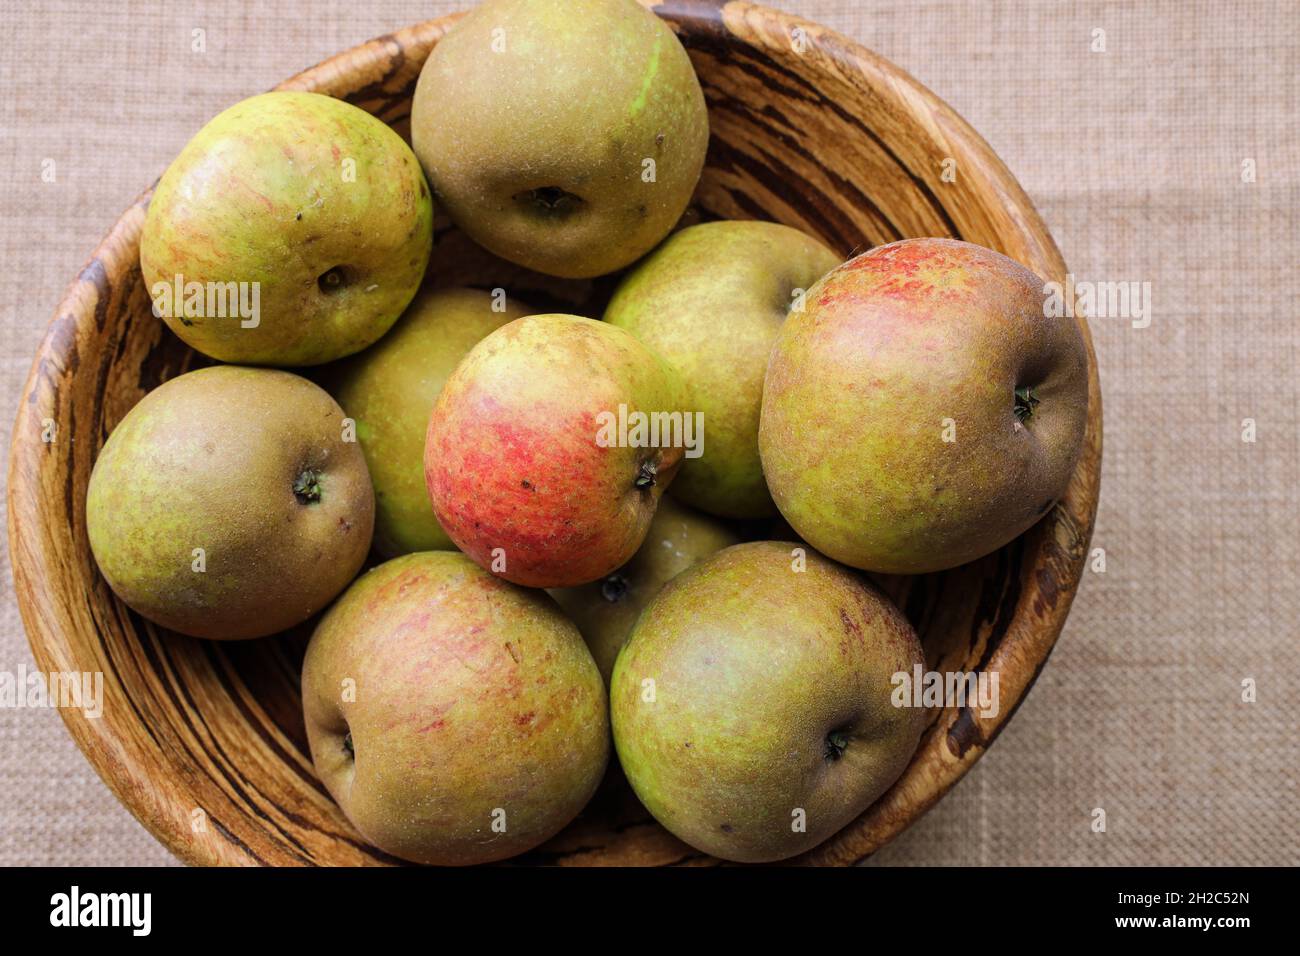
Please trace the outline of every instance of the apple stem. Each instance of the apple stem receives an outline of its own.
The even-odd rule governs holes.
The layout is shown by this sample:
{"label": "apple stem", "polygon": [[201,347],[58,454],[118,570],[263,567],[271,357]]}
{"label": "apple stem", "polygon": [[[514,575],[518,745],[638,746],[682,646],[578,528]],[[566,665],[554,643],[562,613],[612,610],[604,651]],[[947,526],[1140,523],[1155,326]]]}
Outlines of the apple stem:
{"label": "apple stem", "polygon": [[345,734],[343,741],[343,746],[349,757],[355,759],[354,745],[350,731]]}
{"label": "apple stem", "polygon": [[841,731],[833,731],[826,736],[826,743],[825,756],[827,760],[833,762],[839,760],[842,756],[848,745],[848,739],[845,733]]}
{"label": "apple stem", "polygon": [[637,476],[634,482],[636,488],[644,490],[655,485],[657,473],[657,465],[652,461],[648,460],[641,463],[639,467]]}
{"label": "apple stem", "polygon": [[313,468],[305,468],[293,482],[293,491],[300,504],[307,504],[319,502],[322,494],[321,473]]}
{"label": "apple stem", "polygon": [[1015,413],[1019,421],[1023,423],[1031,417],[1035,408],[1042,401],[1034,395],[1032,387],[1022,387],[1014,390],[1015,400]]}

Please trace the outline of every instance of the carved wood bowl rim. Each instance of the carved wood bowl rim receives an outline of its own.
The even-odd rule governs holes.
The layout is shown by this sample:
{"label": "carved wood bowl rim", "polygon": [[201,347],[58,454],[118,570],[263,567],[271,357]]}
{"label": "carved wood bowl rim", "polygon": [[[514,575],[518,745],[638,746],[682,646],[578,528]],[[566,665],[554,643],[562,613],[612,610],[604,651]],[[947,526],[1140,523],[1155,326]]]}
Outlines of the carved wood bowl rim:
{"label": "carved wood bowl rim", "polygon": [[[342,829],[326,835],[310,830],[284,842],[302,807],[266,808],[242,818],[213,812],[206,838],[195,838],[196,769],[172,744],[150,743],[145,708],[128,697],[117,667],[150,656],[157,635],[141,636],[137,647],[107,644],[96,617],[117,620],[129,631],[131,614],[115,600],[93,567],[84,527],[84,494],[93,458],[112,425],[101,401],[110,356],[87,354],[82,347],[128,326],[124,288],[138,267],[138,240],[150,189],[121,216],[61,300],[33,363],[15,423],[9,471],[9,542],[17,599],[37,664],[42,671],[105,671],[104,716],[95,720],[68,708],[59,711],[76,742],[117,798],[172,852],[192,864],[394,862],[363,846],[318,787],[303,800]],[[1090,360],[1090,405],[1084,451],[1066,494],[1031,531],[981,563],[987,570],[962,573],[994,585],[979,601],[999,609],[977,618],[970,644],[944,660],[999,672],[1003,705],[997,716],[986,718],[967,707],[938,711],[902,779],[858,820],[796,862],[845,865],[864,859],[925,812],[969,769],[1009,720],[1044,664],[1063,626],[1084,568],[1099,494],[1101,405],[1095,357],[1086,321],[1081,320]],[[668,20],[695,57],[735,44],[779,82],[793,82],[785,69],[795,37],[828,84],[851,84],[880,116],[910,125],[927,150],[953,158],[967,183],[952,202],[983,203],[981,214],[996,218],[991,242],[1047,278],[1062,281],[1067,269],[1044,223],[1019,185],[986,143],[953,110],[899,68],[839,34],[804,19],[752,4],[719,0],[642,0]],[[277,88],[313,90],[345,98],[400,124],[419,66],[437,39],[462,15],[453,13],[370,41],[296,75]],[[91,422],[77,421],[69,383],[76,374],[99,375]],[[601,852],[568,854],[562,851],[533,858],[575,863],[630,862],[617,853],[618,836]],[[919,188],[938,181],[937,171],[910,167],[880,142]],[[301,754],[279,754],[305,782],[311,777]],[[67,440],[42,441],[46,420],[54,420]],[[151,372],[162,378],[184,369],[170,365]],[[218,670],[222,656],[214,649],[208,658]],[[687,862],[717,862],[694,854]],[[259,828],[280,832],[262,839]],[[845,113],[857,104],[834,105]],[[238,782],[250,783],[241,767]]]}

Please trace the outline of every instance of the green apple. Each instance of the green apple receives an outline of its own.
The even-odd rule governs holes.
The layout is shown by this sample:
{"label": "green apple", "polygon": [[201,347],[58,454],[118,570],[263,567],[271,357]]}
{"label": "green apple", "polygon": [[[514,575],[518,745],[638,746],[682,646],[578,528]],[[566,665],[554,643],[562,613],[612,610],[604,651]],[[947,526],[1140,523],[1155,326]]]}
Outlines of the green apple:
{"label": "green apple", "polygon": [[430,864],[459,865],[497,861],[531,849],[555,834],[583,808],[600,782],[610,752],[605,693],[600,675],[577,630],[544,593],[517,588],[479,569],[464,554],[426,551],[393,559],[362,576],[322,619],[307,649],[302,676],[304,715],[313,762],[322,781],[363,837],[384,851],[407,860]]}
{"label": "green apple", "polygon": [[86,520],[92,552],[109,586],[127,605],[150,620],[184,634],[217,639],[264,637],[299,623],[326,606],[357,574],[370,548],[375,502],[363,454],[354,442],[344,441],[344,412],[324,390],[295,374],[267,369],[219,366],[191,372],[169,381],[146,395],[113,431],[95,463],[87,491]]}
{"label": "green apple", "polygon": [[412,141],[440,202],[460,228],[497,255],[541,272],[572,278],[602,275],[626,266],[654,247],[674,226],[689,203],[702,169],[708,140],[708,118],[704,98],[689,58],[669,26],[633,0],[486,0],[438,42],[422,69],[412,105]]}
{"label": "green apple", "polygon": [[[475,346],[447,380],[431,413],[425,453],[425,474],[434,512],[452,541],[478,563],[510,581],[532,587],[569,587],[601,579],[626,563],[641,545],[662,492],[673,478],[687,450],[695,420],[681,409],[680,384],[669,366],[627,332],[598,321],[574,316],[548,314],[521,318],[493,332]],[[675,417],[676,425],[650,426],[651,418]]]}
{"label": "green apple", "polygon": [[376,496],[375,548],[387,558],[414,551],[454,549],[454,544],[439,525],[430,504],[423,469],[424,445],[431,409],[449,374],[478,341],[504,324],[529,313],[523,305],[485,291],[459,288],[421,292],[391,331],[375,345],[330,370],[327,386],[356,425],[356,436],[366,457]]}
{"label": "green apple", "polygon": [[789,316],[774,347],[765,382],[759,438],[764,473],[780,511],[803,539],[830,558],[870,571],[913,575],[961,565],[1002,547],[1038,521],[1065,492],[1082,447],[1088,401],[1087,351],[1076,321],[1048,310],[1044,281],[1023,266],[992,250],[955,240],[917,239],[881,246],[835,269],[808,292],[805,311]]}
{"label": "green apple", "polygon": [[432,246],[432,202],[417,160],[405,142],[381,120],[343,101],[313,93],[280,91],[249,98],[219,114],[194,137],[165,172],[153,193],[141,238],[141,268],[157,314],[191,347],[220,361],[255,365],[304,366],[326,362],[361,350],[387,332],[419,288]]}
{"label": "green apple", "polygon": [[893,676],[924,662],[918,638],[900,612],[856,573],[787,543],[757,542],[728,547],[671,580],[646,607],[616,663],[611,689],[611,714],[617,756],[637,796],[660,823],[691,846],[724,859],[745,862],[772,862],[809,850],[855,819],[899,777],[914,751],[925,722],[924,709],[893,706]]}
{"label": "green apple", "polygon": [[706,439],[702,457],[686,461],[673,487],[674,496],[707,512],[729,518],[759,518],[777,513],[764,481],[758,446],[758,430],[764,377],[772,345],[789,309],[801,307],[803,292],[842,261],[832,250],[800,231],[779,224],[751,221],[722,221],[693,226],[676,233],[635,268],[620,285],[605,314],[605,321],[627,330],[666,359],[681,374],[690,407],[703,413]]}
{"label": "green apple", "polygon": [[610,680],[615,661],[642,609],[667,582],[699,561],[726,547],[738,543],[740,539],[723,523],[678,504],[666,497],[660,501],[643,544],[627,564],[602,580],[578,587],[553,590],[552,595],[583,635],[607,684]]}

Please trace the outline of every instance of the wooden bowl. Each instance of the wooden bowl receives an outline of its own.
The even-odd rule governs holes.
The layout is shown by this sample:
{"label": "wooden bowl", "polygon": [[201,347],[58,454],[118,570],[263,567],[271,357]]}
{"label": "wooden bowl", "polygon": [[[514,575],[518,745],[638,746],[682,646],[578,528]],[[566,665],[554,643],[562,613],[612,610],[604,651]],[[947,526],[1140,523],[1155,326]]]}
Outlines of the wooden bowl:
{"label": "wooden bowl", "polygon": [[[35,656],[42,670],[105,673],[103,717],[62,709],[67,727],[108,786],[157,838],[184,861],[206,864],[368,864],[397,862],[370,847],[353,831],[312,771],[300,712],[299,667],[308,625],[279,639],[223,644],[180,637],[147,623],[115,598],[95,568],[86,533],[84,499],[93,460],[111,430],[146,392],[196,363],[196,357],[152,316],[137,257],[148,191],[123,215],[69,287],[35,359],[15,424],[9,478],[9,536],[17,596]],[[1029,199],[984,141],[946,105],[898,68],[860,46],[816,24],[748,3],[673,0],[652,6],[674,27],[693,59],[710,108],[713,138],[693,214],[701,218],[772,219],[815,233],[846,256],[887,241],[916,236],[954,236],[999,249],[1049,279],[1062,281],[1067,268]],[[931,668],[998,671],[1002,709],[992,720],[966,709],[937,710],[905,775],[863,816],[799,862],[847,865],[868,856],[930,807],[984,752],[1028,690],[1057,639],[1082,574],[1098,498],[1101,439],[1100,397],[1090,339],[1090,402],[1086,446],[1065,498],[1034,528],[995,555],[950,572],[890,581],[888,586],[921,634]],[[343,97],[406,132],[413,87],[425,57],[459,16],[448,16],[371,41],[292,78],[281,86]],[[611,779],[577,822],[522,861],[569,864],[713,863],[654,824],[620,781]],[[440,220],[434,255],[435,283],[503,283],[527,302],[597,315],[612,280],[564,284],[493,261]]]}

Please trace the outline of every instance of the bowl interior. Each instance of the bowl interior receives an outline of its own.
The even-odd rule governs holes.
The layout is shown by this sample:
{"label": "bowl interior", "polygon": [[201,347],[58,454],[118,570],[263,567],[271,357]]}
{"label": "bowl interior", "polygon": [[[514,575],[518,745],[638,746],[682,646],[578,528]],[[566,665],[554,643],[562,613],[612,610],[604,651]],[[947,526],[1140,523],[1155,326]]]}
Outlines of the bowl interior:
{"label": "bowl interior", "polygon": [[[356,836],[313,773],[301,719],[298,676],[311,622],[277,639],[226,644],[194,640],[157,629],[116,600],[94,568],[85,533],[84,496],[94,456],[114,426],[146,391],[202,361],[153,318],[138,266],[138,240],[148,193],[129,209],[72,285],[38,354],[16,426],[10,481],[11,548],[20,603],[38,662],[45,670],[104,671],[106,699],[101,719],[61,710],[73,735],[114,792],[173,852],[193,863],[364,864],[395,862]],[[669,2],[652,6],[676,28],[698,71],[710,110],[712,136],[706,170],[686,221],[727,218],[775,220],[814,233],[846,257],[886,241],[925,235],[959,237],[1003,251],[1051,280],[1066,272],[1048,232],[1015,181],[983,141],[951,110],[895,67],[818,25],[745,3]],[[862,818],[802,859],[812,863],[846,863],[866,856],[926,810],[982,753],[1028,689],[1056,639],[1080,576],[1096,505],[1101,422],[1094,363],[1088,444],[1068,494],[1033,530],[985,560],[942,574],[881,580],[920,632],[931,669],[999,671],[1003,708],[991,719],[962,707],[936,712],[907,773]],[[282,85],[342,96],[408,134],[410,100],[424,57],[457,17],[445,17],[387,36],[331,59]],[[614,770],[593,803],[571,827],[521,862],[631,864],[712,863],[652,822]],[[598,316],[617,279],[562,282],[496,260],[439,218],[430,283],[506,289],[535,308]],[[59,423],[60,440],[40,440],[46,422]]]}

